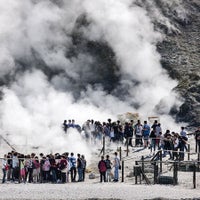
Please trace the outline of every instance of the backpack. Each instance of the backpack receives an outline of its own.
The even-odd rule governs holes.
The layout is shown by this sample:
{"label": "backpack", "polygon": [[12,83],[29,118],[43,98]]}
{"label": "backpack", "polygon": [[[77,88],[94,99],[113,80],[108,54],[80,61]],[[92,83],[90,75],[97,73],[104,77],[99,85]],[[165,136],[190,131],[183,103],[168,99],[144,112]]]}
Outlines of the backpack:
{"label": "backpack", "polygon": [[60,164],[59,162],[59,169],[62,170],[66,168],[67,164],[68,163],[64,160],[61,160]]}
{"label": "backpack", "polygon": [[109,160],[105,160],[106,164],[106,168],[109,169],[111,169],[111,161]]}
{"label": "backpack", "polygon": [[72,157],[69,158],[71,165],[71,167],[76,167],[76,158]]}
{"label": "backpack", "polygon": [[81,159],[82,168],[85,169],[86,167],[86,160]]}
{"label": "backpack", "polygon": [[99,169],[100,172],[105,172],[107,170],[106,166],[106,162],[102,160],[99,162],[99,167],[98,165]]}

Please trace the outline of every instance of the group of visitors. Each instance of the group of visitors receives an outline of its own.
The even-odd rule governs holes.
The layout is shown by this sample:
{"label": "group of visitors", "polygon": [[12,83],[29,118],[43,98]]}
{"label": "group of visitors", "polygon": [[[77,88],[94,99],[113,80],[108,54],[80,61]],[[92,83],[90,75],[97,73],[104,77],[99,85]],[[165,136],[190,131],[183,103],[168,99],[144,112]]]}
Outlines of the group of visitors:
{"label": "group of visitors", "polygon": [[34,152],[30,155],[24,155],[13,151],[6,154],[2,160],[2,168],[3,174],[2,183],[8,181],[20,183],[20,182],[27,183],[25,182],[32,183],[56,183],[77,182],[81,182],[85,180],[85,171],[87,162],[86,161],[85,156],[78,153],[76,158],[73,152],[69,154],[68,152],[62,154],[56,153],[54,156],[53,154],[45,155],[41,152],[38,158]]}
{"label": "group of visitors", "polygon": [[106,159],[104,159],[104,156],[101,156],[101,159],[98,164],[98,168],[100,173],[100,182],[111,182],[112,175],[111,170],[113,167],[114,169],[114,177],[113,182],[118,182],[119,178],[119,169],[121,169],[120,160],[118,157],[118,153],[116,151],[114,154],[115,158],[114,156],[114,160],[115,161],[111,162],[109,155],[106,155]]}
{"label": "group of visitors", "polygon": [[[139,119],[136,124],[132,119],[128,122],[122,123],[118,120],[114,122],[110,119],[103,123],[96,121],[92,120],[87,120],[80,129],[80,125],[75,124],[75,120],[67,120],[64,121],[64,124],[68,124],[63,126],[65,131],[71,127],[76,128],[80,131],[88,141],[89,139],[95,143],[97,140],[102,141],[102,137],[105,136],[110,142],[123,144],[128,145],[132,147],[134,146],[139,147],[149,148],[151,153],[154,154],[156,150],[162,150],[164,158],[168,153],[171,159],[184,160],[184,151],[187,150],[188,137],[186,132],[185,127],[181,127],[181,129],[178,134],[177,132],[168,130],[164,131],[163,132],[161,124],[156,119],[151,126],[144,120],[143,125]],[[198,135],[198,131],[200,134],[200,128],[195,133],[195,139],[199,150],[200,137]]]}

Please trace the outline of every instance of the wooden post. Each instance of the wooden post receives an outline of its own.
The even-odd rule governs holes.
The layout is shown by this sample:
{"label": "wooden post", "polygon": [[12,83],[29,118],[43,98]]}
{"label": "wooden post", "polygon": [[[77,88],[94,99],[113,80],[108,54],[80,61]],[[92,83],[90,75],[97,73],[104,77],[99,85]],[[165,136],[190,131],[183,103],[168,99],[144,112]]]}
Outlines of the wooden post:
{"label": "wooden post", "polygon": [[190,144],[188,144],[188,160],[190,160]]}
{"label": "wooden post", "polygon": [[176,160],[174,163],[173,175],[174,185],[177,185],[178,181],[178,164]]}
{"label": "wooden post", "polygon": [[119,149],[119,152],[120,162],[122,157],[122,152],[121,145]]}
{"label": "wooden post", "polygon": [[137,184],[137,166],[134,166],[134,172],[135,180],[135,184]]}
{"label": "wooden post", "polygon": [[126,151],[126,156],[128,156],[128,152],[129,150],[128,145],[129,147],[128,140],[130,138],[127,137],[126,144],[127,149],[126,147],[126,149],[127,153]]}
{"label": "wooden post", "polygon": [[[141,160],[142,158],[142,170],[144,173],[144,156],[142,156]],[[142,181],[144,178],[144,176],[142,176]]]}
{"label": "wooden post", "polygon": [[137,184],[137,178],[138,174],[137,176],[138,172],[137,174],[138,161],[135,161],[134,172],[135,180],[135,184]]}
{"label": "wooden post", "polygon": [[162,172],[162,150],[160,150],[160,155],[159,153],[160,161],[160,172]]}
{"label": "wooden post", "polygon": [[139,165],[135,165],[137,166],[134,166],[134,170],[135,180],[135,184],[139,183],[138,182],[138,177],[139,175],[140,185],[141,183],[141,167]]}
{"label": "wooden post", "polygon": [[154,184],[157,184],[158,180],[158,164],[157,166],[156,162],[154,162]]}
{"label": "wooden post", "polygon": [[[198,139],[195,139],[195,152],[198,153],[197,147],[198,149],[197,140]],[[195,138],[196,138],[196,137],[195,136]]]}
{"label": "wooden post", "polygon": [[193,171],[193,186],[195,190],[196,187],[196,164],[194,162]]}
{"label": "wooden post", "polygon": [[122,161],[122,182],[124,182],[124,161]]}

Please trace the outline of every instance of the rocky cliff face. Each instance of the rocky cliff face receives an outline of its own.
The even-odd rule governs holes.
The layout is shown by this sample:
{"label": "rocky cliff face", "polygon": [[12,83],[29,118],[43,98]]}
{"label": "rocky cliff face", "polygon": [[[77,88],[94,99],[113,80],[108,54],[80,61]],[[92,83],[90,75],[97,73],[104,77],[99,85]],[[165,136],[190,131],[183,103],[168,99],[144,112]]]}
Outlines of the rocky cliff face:
{"label": "rocky cliff face", "polygon": [[166,26],[162,26],[157,23],[156,26],[160,28],[167,35],[162,43],[158,44],[157,48],[161,55],[161,61],[162,65],[169,73],[172,78],[178,80],[178,86],[174,89],[179,92],[183,98],[184,102],[181,106],[179,111],[176,114],[176,119],[179,121],[189,122],[191,126],[200,126],[200,61],[200,1],[196,0],[185,0],[180,2],[185,14],[184,18],[179,17],[173,9],[173,7],[163,8],[162,13],[165,17],[169,19],[171,24],[176,27],[176,31],[170,31]]}
{"label": "rocky cliff face", "polygon": [[[149,1],[145,0],[138,0],[133,2],[147,11],[147,13],[154,24],[154,28],[158,31],[163,33],[164,39],[157,44],[157,49],[161,56],[161,63],[163,68],[166,69],[170,77],[178,81],[178,85],[174,90],[179,93],[183,103],[178,110],[177,108],[171,110],[171,113],[178,122],[188,122],[190,126],[200,126],[200,67],[199,63],[200,59],[200,0],[174,0],[170,1],[162,0]],[[104,89],[109,92],[113,91],[115,85],[118,81],[118,77],[113,73],[114,69],[110,68],[110,71],[102,71],[102,69],[107,69],[106,66],[112,66],[116,69],[118,69],[114,54],[107,44],[88,41],[83,37],[79,31],[81,26],[87,26],[87,17],[82,15],[77,22],[77,26],[74,32],[74,41],[73,48],[75,45],[76,49],[72,52],[80,51],[86,51],[95,58],[96,62],[95,67],[96,69],[94,74],[99,74],[99,80],[97,75],[95,77],[95,83],[103,83]],[[109,84],[108,80],[113,80],[113,84]],[[127,92],[125,87],[123,91]]]}

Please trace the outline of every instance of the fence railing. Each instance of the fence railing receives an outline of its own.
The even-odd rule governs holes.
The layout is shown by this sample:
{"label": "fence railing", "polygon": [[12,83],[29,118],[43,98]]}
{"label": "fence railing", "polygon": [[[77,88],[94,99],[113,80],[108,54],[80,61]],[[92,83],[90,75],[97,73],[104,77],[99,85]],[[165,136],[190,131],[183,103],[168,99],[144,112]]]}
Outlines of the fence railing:
{"label": "fence railing", "polygon": [[[132,168],[133,172],[133,176],[135,179],[135,184],[141,183],[150,184],[171,184],[175,185],[179,184],[179,182],[186,173],[188,173],[187,176],[192,180],[191,183],[193,186],[193,188],[196,188],[200,183],[197,184],[198,181],[200,181],[200,163],[199,159],[200,153],[190,152],[183,152],[189,155],[187,156],[188,160],[184,161],[174,160],[165,160],[164,162],[162,155],[162,150],[159,150],[152,158],[147,160],[142,155],[141,160],[136,160],[135,163]],[[128,157],[124,157],[122,160],[122,182],[126,181],[125,180],[125,171],[124,167],[126,162],[128,162],[134,158]],[[196,154],[196,160],[190,160],[190,154]],[[172,151],[172,153],[176,153],[181,151]],[[185,174],[181,174],[179,176],[179,171]],[[197,177],[198,174],[198,179]]]}

